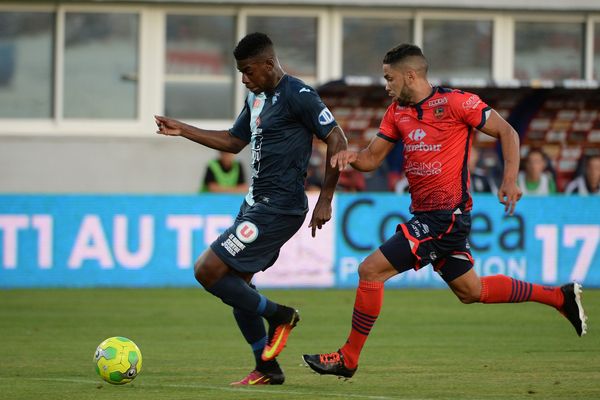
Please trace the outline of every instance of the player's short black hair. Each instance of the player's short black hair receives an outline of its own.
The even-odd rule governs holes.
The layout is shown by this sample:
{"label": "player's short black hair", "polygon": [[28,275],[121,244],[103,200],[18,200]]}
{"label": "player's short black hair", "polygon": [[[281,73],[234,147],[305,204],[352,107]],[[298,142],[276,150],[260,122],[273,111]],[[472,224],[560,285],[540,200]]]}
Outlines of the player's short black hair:
{"label": "player's short black hair", "polygon": [[408,44],[404,43],[397,46],[389,50],[384,57],[383,64],[388,64],[392,65],[405,59],[409,57],[421,57],[426,63],[426,60],[422,51],[418,46],[412,44]]}
{"label": "player's short black hair", "polygon": [[239,41],[233,52],[234,56],[236,60],[244,60],[259,55],[264,52],[264,51],[273,47],[273,43],[271,40],[265,33],[255,32],[247,35]]}

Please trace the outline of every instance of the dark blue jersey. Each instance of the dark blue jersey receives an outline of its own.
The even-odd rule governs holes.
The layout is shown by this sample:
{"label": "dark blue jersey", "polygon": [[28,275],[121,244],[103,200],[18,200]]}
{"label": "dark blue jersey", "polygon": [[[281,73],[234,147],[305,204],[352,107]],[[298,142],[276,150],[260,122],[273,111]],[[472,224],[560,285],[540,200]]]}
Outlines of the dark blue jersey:
{"label": "dark blue jersey", "polygon": [[312,149],[313,134],[324,140],[337,124],[333,116],[314,89],[298,79],[285,74],[272,93],[248,94],[244,107],[230,131],[232,135],[250,143],[252,155],[251,170],[251,185],[245,201],[250,205],[259,202],[284,214],[301,214],[307,212],[307,202],[304,187],[308,164]]}

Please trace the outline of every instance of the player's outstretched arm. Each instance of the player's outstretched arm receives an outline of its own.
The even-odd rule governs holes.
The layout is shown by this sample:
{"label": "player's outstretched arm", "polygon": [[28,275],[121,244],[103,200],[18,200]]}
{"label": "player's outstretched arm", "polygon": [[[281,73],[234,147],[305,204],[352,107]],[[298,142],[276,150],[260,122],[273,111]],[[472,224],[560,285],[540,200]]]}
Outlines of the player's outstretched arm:
{"label": "player's outstretched arm", "polygon": [[334,127],[325,140],[327,144],[326,167],[324,180],[321,191],[310,221],[309,226],[312,230],[312,237],[316,236],[316,229],[321,229],[324,224],[331,219],[332,210],[331,203],[339,177],[339,170],[333,167],[331,163],[332,156],[347,149],[347,139],[342,129],[337,126]]}
{"label": "player's outstretched arm", "polygon": [[340,171],[344,170],[349,165],[359,171],[366,172],[374,170],[380,166],[383,160],[392,149],[394,147],[394,143],[388,141],[375,136],[368,145],[368,147],[359,151],[344,150],[332,156],[331,161],[332,167],[336,168]]}
{"label": "player's outstretched arm", "polygon": [[174,119],[162,116],[155,116],[155,122],[158,128],[156,133],[171,136],[181,136],[200,144],[214,149],[233,153],[237,153],[247,145],[247,142],[231,135],[229,131],[225,130],[220,131],[216,130],[206,130],[195,127]]}
{"label": "player's outstretched arm", "polygon": [[511,215],[513,214],[517,203],[522,196],[522,192],[517,183],[520,159],[519,152],[519,136],[512,126],[495,111],[492,109],[490,115],[485,124],[481,129],[481,131],[500,140],[504,162],[503,180],[498,191],[498,199],[505,207],[505,212]]}

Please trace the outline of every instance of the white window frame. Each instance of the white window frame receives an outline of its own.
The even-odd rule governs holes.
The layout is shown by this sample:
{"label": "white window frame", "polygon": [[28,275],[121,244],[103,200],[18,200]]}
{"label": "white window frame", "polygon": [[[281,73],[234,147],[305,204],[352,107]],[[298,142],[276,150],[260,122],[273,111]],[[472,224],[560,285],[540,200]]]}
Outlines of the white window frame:
{"label": "white window frame", "polygon": [[[378,7],[374,8],[309,5],[288,6],[280,5],[272,7],[245,5],[196,4],[192,5],[132,3],[124,4],[63,3],[58,5],[50,3],[25,4],[15,3],[0,3],[0,12],[46,12],[55,14],[55,20],[52,87],[52,99],[53,115],[49,118],[0,118],[0,122],[7,128],[0,131],[0,136],[15,135],[50,136],[54,135],[95,137],[120,136],[146,138],[154,135],[155,128],[152,115],[164,113],[166,22],[167,15],[224,15],[236,18],[235,39],[240,40],[247,32],[247,18],[253,16],[284,17],[295,16],[317,18],[316,77],[298,77],[315,86],[342,77],[343,43],[343,19],[352,17],[409,19],[413,25],[412,42],[423,47],[423,20],[487,20],[492,22],[492,53],[491,78],[497,82],[514,81],[515,27],[516,22],[555,22],[584,24],[584,60],[583,79],[592,80],[594,64],[594,27],[600,23],[600,12],[579,12],[525,11],[521,12],[442,9],[416,10],[403,7]],[[135,13],[139,17],[137,103],[137,117],[131,120],[115,119],[65,119],[62,114],[64,100],[63,81],[65,16],[67,12]],[[225,120],[194,120],[186,122],[209,129],[228,129],[243,104],[246,90],[240,82],[240,73],[233,73],[234,118]]]}
{"label": "white window frame", "polygon": [[492,24],[491,29],[492,38],[491,39],[491,49],[490,80],[497,80],[501,70],[501,66],[497,65],[500,61],[499,56],[496,51],[496,47],[502,45],[498,42],[502,39],[498,34],[496,25],[499,12],[462,11],[450,10],[436,10],[434,11],[418,11],[415,15],[415,44],[422,48],[426,57],[428,50],[423,48],[424,28],[424,21],[429,20],[456,21],[487,21]]}
{"label": "white window frame", "polygon": [[[144,120],[146,104],[143,100],[147,98],[144,83],[147,73],[143,67],[143,62],[145,50],[143,45],[146,41],[143,34],[146,22],[143,6],[119,6],[80,4],[66,4],[55,6],[27,6],[6,4],[1,6],[0,10],[21,12],[34,11],[54,12],[56,16],[55,22],[53,64],[54,69],[53,82],[53,114],[51,118],[39,120],[27,119],[0,119],[4,125],[10,128],[0,134],[10,134],[50,135],[73,136],[90,135],[107,136],[140,135],[148,125]],[[64,70],[64,45],[65,15],[69,12],[94,13],[133,13],[138,15],[139,20],[138,43],[138,71],[136,102],[137,117],[129,120],[117,119],[78,119],[64,118],[62,114],[64,98],[63,76]]]}
{"label": "white window frame", "polygon": [[[390,19],[407,20],[411,22],[412,28],[411,35],[414,43],[416,38],[415,27],[415,12],[401,9],[385,8],[378,8],[374,10],[368,10],[355,8],[351,9],[337,7],[332,10],[331,19],[332,55],[333,59],[330,64],[329,79],[340,79],[343,75],[343,24],[345,18],[386,19]],[[381,60],[385,55],[381,54]]]}
{"label": "white window frame", "polygon": [[[68,4],[58,6],[56,44],[55,95],[55,121],[57,125],[63,126],[61,133],[68,132],[78,133],[82,131],[87,132],[101,129],[104,134],[110,134],[112,130],[118,129],[138,131],[143,122],[144,111],[142,101],[146,97],[144,92],[145,86],[145,72],[142,67],[144,56],[142,49],[144,16],[143,7],[129,6],[119,6],[117,10],[115,6]],[[131,73],[137,72],[136,117],[132,119],[108,119],[64,118],[64,67],[65,51],[64,47],[65,23],[67,13],[99,13],[122,14],[137,14],[139,23],[138,28],[138,70]]]}
{"label": "white window frame", "polygon": [[600,14],[589,14],[586,19],[586,23],[585,54],[585,79],[589,81],[596,81],[600,81],[600,76],[595,80],[594,79],[594,57],[595,35],[594,36],[596,26],[600,26]]}
{"label": "white window frame", "polygon": [[[589,57],[587,49],[588,49],[589,33],[589,24],[585,15],[580,13],[566,14],[549,13],[539,12],[536,13],[528,12],[522,13],[511,15],[512,23],[512,30],[513,40],[511,52],[513,58],[511,68],[511,74],[514,80],[514,71],[516,55],[515,41],[516,33],[516,24],[520,22],[545,23],[578,23],[583,25],[583,45],[581,49],[583,53],[582,66],[582,77],[578,79],[585,79],[588,75],[587,71],[588,67],[588,62],[587,57]],[[540,81],[542,85],[546,84],[542,81]],[[552,85],[554,81],[548,83]]]}
{"label": "white window frame", "polygon": [[[0,135],[11,135],[17,133],[35,133],[42,132],[49,129],[52,125],[54,121],[54,117],[48,118],[0,118],[0,122],[6,129],[0,130]],[[32,12],[57,13],[57,7],[50,5],[24,5],[16,4],[0,4],[0,12]],[[56,83],[54,80],[51,85],[52,114],[54,115],[55,104],[56,100]],[[50,79],[55,80],[53,73],[56,69],[56,56],[53,52],[51,63],[54,71],[49,71]],[[54,18],[54,26],[53,39],[56,40],[56,31],[58,23],[57,18]]]}
{"label": "white window frame", "polygon": [[[234,43],[239,36],[240,22],[240,15],[239,10],[233,7],[219,6],[197,6],[193,7],[189,6],[183,6],[179,7],[175,6],[161,7],[157,7],[157,14],[161,21],[160,25],[161,29],[152,28],[159,33],[160,38],[156,37],[154,39],[161,44],[160,52],[157,52],[158,56],[158,60],[155,64],[159,66],[158,74],[160,78],[155,81],[160,82],[157,89],[157,96],[160,100],[160,104],[153,105],[161,116],[165,109],[165,92],[164,88],[167,81],[167,76],[165,68],[166,35],[167,17],[169,15],[206,16],[231,16],[234,20]],[[218,130],[231,128],[233,118],[228,119],[186,119],[185,122],[195,126],[200,126],[206,129],[214,129]],[[232,73],[232,97],[233,101],[231,113],[234,117],[239,112],[238,93],[239,80],[237,80],[237,72]],[[233,51],[235,44],[232,42],[230,51]],[[194,80],[189,78],[187,79],[183,78],[184,81]],[[235,64],[230,67],[235,70]],[[179,79],[175,75],[175,79]]]}

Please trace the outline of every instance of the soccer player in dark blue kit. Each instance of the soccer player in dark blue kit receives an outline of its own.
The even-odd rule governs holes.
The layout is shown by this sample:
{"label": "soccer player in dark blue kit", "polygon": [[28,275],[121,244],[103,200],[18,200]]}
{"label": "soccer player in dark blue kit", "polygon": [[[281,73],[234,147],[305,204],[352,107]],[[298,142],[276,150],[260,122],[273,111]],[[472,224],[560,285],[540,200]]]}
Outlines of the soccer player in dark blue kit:
{"label": "soccer player in dark blue kit", "polygon": [[[231,306],[239,328],[254,352],[256,367],[248,376],[232,385],[283,384],[284,375],[276,359],[286,343],[289,333],[299,320],[298,312],[293,308],[273,302],[258,292],[251,282],[253,274],[271,267],[278,257],[281,246],[295,234],[303,224],[308,208],[304,185],[314,134],[327,144],[327,165],[323,185],[309,224],[313,236],[332,216],[331,202],[340,172],[330,164],[331,156],[347,148],[347,140],[331,113],[321,100],[315,90],[298,79],[285,74],[277,59],[272,42],[266,34],[252,33],[243,38],[234,50],[237,68],[242,73],[242,82],[249,90],[244,107],[231,129],[223,131],[207,131],[166,117],[156,116],[157,133],[172,136],[181,136],[205,146],[222,151],[237,153],[250,143],[251,147],[251,185],[233,225],[217,238],[195,263],[194,270],[196,279],[209,292]],[[268,335],[265,329],[263,318],[269,323]]]}

